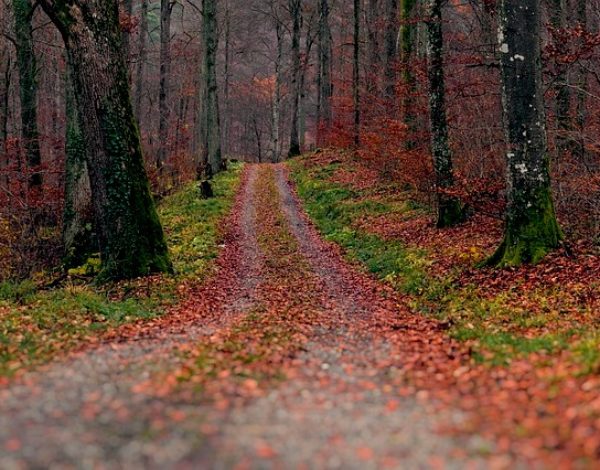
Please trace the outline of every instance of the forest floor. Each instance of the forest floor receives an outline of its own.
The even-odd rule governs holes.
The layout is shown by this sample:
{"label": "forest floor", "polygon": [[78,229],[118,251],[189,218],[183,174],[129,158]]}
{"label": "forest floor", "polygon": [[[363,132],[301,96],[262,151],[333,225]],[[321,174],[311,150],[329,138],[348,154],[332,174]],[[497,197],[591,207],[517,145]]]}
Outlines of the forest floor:
{"label": "forest floor", "polygon": [[[549,265],[530,269],[536,276],[512,272],[495,275],[471,267],[493,241],[475,231],[475,221],[436,238],[424,212],[396,196],[364,168],[339,165],[339,155],[313,155],[290,165],[246,165],[215,266],[203,282],[187,286],[180,301],[169,306],[165,315],[115,325],[103,333],[101,341],[7,380],[0,390],[0,468],[290,468],[593,468],[600,458],[600,412],[596,320],[597,259],[586,251],[575,260],[556,255],[571,277],[549,270],[565,295],[547,295],[547,304],[539,301]],[[302,210],[302,200],[316,227]],[[582,274],[573,282],[573,269]]]}

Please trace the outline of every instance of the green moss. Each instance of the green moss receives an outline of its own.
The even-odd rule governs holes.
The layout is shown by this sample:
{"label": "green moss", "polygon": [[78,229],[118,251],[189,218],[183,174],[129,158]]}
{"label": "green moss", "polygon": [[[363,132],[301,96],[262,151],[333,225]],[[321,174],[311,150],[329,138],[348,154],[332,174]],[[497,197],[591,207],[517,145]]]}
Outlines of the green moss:
{"label": "green moss", "polygon": [[503,241],[498,249],[484,264],[489,266],[506,267],[519,266],[524,263],[530,263],[535,264],[542,260],[549,252],[559,247],[563,236],[556,218],[551,192],[546,188],[542,188],[535,197],[528,201],[522,201],[518,205],[524,208],[516,209],[509,209]]}
{"label": "green moss", "polygon": [[79,280],[85,276],[94,276],[99,267],[99,258],[91,258],[83,265],[70,272],[73,276],[64,287],[44,290],[32,281],[17,283],[0,283],[0,376],[12,375],[16,370],[46,362],[56,355],[69,350],[96,335],[126,323],[160,316],[166,308],[179,300],[179,285],[200,282],[210,273],[221,242],[220,223],[231,209],[239,183],[241,166],[233,164],[230,170],[214,177],[215,198],[201,201],[195,184],[191,183],[162,201],[158,211],[169,243],[176,274],[163,276],[160,280],[153,279],[151,285],[144,280],[97,286],[91,285],[92,277],[86,282]]}

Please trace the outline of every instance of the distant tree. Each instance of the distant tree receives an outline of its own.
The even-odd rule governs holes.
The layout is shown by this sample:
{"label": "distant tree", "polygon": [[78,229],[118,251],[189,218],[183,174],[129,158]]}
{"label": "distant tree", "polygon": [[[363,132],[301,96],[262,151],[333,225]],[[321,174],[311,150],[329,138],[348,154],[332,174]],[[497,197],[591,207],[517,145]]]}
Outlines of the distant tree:
{"label": "distant tree", "polygon": [[502,89],[506,136],[508,145],[507,158],[507,202],[504,239],[500,247],[488,262],[498,266],[515,266],[527,262],[537,263],[550,251],[558,247],[562,237],[555,213],[551,190],[545,121],[540,42],[540,0],[501,0],[499,46],[502,57],[501,61]]}
{"label": "distant tree", "polygon": [[428,64],[430,124],[433,160],[436,182],[438,209],[437,226],[440,228],[452,226],[462,221],[463,217],[461,202],[455,197],[443,192],[454,185],[452,155],[448,140],[448,129],[446,113],[444,72],[443,59],[442,0],[429,0],[429,8],[427,21],[428,39]]}
{"label": "distant tree", "polygon": [[301,61],[300,52],[300,43],[302,16],[301,0],[289,0],[289,8],[292,22],[291,67],[291,83],[290,87],[292,108],[291,113],[290,147],[289,146],[288,157],[293,157],[299,155],[301,151],[300,146],[298,118],[299,116],[299,97],[300,93],[299,86]]}
{"label": "distant tree", "polygon": [[17,54],[17,64],[19,72],[19,91],[21,107],[21,130],[27,165],[30,172],[29,187],[42,186],[42,174],[34,169],[41,165],[41,155],[39,138],[37,101],[38,93],[37,63],[34,49],[32,20],[37,4],[32,0],[13,0],[13,6],[15,29],[15,42]]}
{"label": "distant tree", "polygon": [[395,100],[396,73],[397,59],[397,42],[398,20],[398,0],[386,0],[386,16],[384,38],[384,78],[385,82],[384,87],[384,96],[388,103],[392,104]]}
{"label": "distant tree", "polygon": [[147,58],[148,17],[149,0],[141,0],[139,27],[139,40],[136,73],[134,105],[134,110],[138,126],[142,128],[142,105],[143,93],[145,88],[144,83],[144,74]]}
{"label": "distant tree", "polygon": [[[318,77],[318,102],[317,121],[318,125],[322,125],[327,129],[331,128],[332,114],[331,100],[333,92],[331,72],[332,54],[332,40],[329,17],[330,13],[328,0],[319,0],[319,18],[318,41],[319,68]],[[320,145],[321,140],[319,135],[318,140]]]}
{"label": "distant tree", "polygon": [[159,147],[156,164],[158,170],[162,173],[168,155],[169,141],[169,107],[168,103],[171,73],[171,16],[174,3],[170,0],[161,0],[160,17],[160,72],[159,95]]}
{"label": "distant tree", "polygon": [[361,5],[360,0],[354,0],[353,7],[353,65],[352,84],[353,106],[353,138],[354,148],[358,149],[360,145],[360,123],[361,119],[360,98],[360,53],[361,31],[360,25]]}
{"label": "distant tree", "polygon": [[202,50],[204,55],[203,59],[202,76],[201,125],[201,136],[202,158],[198,173],[205,182],[211,179],[213,175],[222,170],[223,166],[221,151],[220,119],[218,97],[218,88],[216,70],[216,63],[218,43],[216,0],[203,0],[202,5],[203,28],[202,33]]}
{"label": "distant tree", "polygon": [[138,130],[134,119],[129,90],[128,77],[122,46],[122,37],[119,25],[118,0],[40,0],[42,7],[62,34],[72,71],[74,89],[86,152],[98,239],[103,264],[102,277],[112,279],[132,278],[154,272],[171,270],[165,239],[155,208],[144,167]]}

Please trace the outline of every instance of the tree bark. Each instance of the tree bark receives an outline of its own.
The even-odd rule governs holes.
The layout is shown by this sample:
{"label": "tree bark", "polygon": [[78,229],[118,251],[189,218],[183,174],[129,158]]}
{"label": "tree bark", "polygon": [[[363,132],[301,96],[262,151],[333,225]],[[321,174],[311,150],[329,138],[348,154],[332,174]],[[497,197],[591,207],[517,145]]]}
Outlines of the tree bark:
{"label": "tree bark", "polygon": [[[417,0],[400,0],[400,26],[398,36],[398,47],[400,56],[402,81],[405,86],[405,90],[401,98],[401,104],[400,104],[403,122],[406,124],[411,134],[414,134],[416,122],[416,117],[414,111],[414,98],[416,82],[412,69],[412,59],[414,52],[415,25],[413,23],[415,6]],[[415,145],[414,137],[410,135],[405,144],[405,148],[409,150],[413,149]]]}
{"label": "tree bark", "polygon": [[[572,120],[570,113],[571,105],[571,97],[568,68],[563,64],[558,64],[557,74],[555,80],[556,97],[555,108],[557,131],[556,141],[557,147],[557,155],[560,159],[572,146],[570,143],[573,129]],[[567,0],[550,0],[549,8],[552,26],[559,30],[567,28]]]}
{"label": "tree bark", "polygon": [[144,169],[140,139],[131,104],[127,72],[123,53],[117,0],[40,0],[43,8],[61,32],[73,73],[74,88],[86,151],[100,252],[103,265],[100,279],[116,279],[131,278],[171,270],[166,243],[150,191],[148,180]]}
{"label": "tree bark", "polygon": [[67,118],[66,139],[65,188],[65,202],[63,220],[64,265],[68,268],[80,265],[85,262],[88,255],[97,251],[98,247],[93,234],[93,209],[91,193],[91,188],[85,150],[85,142],[75,100],[72,72],[68,69],[66,85],[66,114]]}
{"label": "tree bark", "polygon": [[452,226],[462,221],[463,217],[461,203],[456,197],[449,195],[445,192],[454,185],[452,155],[448,140],[448,130],[445,97],[445,84],[443,62],[442,0],[429,0],[429,17],[427,22],[428,40],[428,71],[431,142],[434,168],[435,172],[438,208],[437,227],[442,228]]}
{"label": "tree bark", "polygon": [[32,23],[35,6],[34,0],[13,0],[13,5],[15,28],[15,40],[17,55],[17,64],[19,72],[19,91],[21,107],[21,129],[27,167],[30,172],[28,182],[30,188],[41,186],[43,178],[39,168],[42,160],[41,156],[37,118],[37,97],[38,93],[37,64],[33,40],[33,28]]}
{"label": "tree bark", "polygon": [[171,0],[161,0],[161,19],[160,42],[160,74],[159,97],[159,148],[157,156],[156,166],[161,174],[167,161],[169,146],[169,106],[168,102],[170,86],[171,64],[171,19],[172,5]]}
{"label": "tree bark", "polygon": [[0,51],[0,168],[3,168],[9,164],[8,160],[6,144],[8,136],[8,123],[9,103],[11,76],[11,70],[12,66],[10,58],[10,54],[7,48],[2,48]]}
{"label": "tree bark", "polygon": [[289,0],[289,8],[293,23],[292,32],[291,57],[292,62],[291,77],[291,104],[292,108],[291,113],[290,145],[288,153],[288,157],[293,157],[301,154],[299,139],[298,123],[299,111],[299,87],[300,65],[300,42],[302,13],[301,8],[301,0]]}
{"label": "tree bark", "polygon": [[202,157],[201,167],[198,172],[202,178],[208,180],[223,168],[221,149],[220,120],[218,98],[218,89],[216,73],[216,58],[218,46],[217,18],[216,13],[216,0],[203,0],[203,13],[202,49],[204,54],[203,63],[203,71],[201,131]]}
{"label": "tree bark", "polygon": [[379,17],[379,0],[367,0],[366,16],[367,38],[367,58],[369,74],[369,78],[367,81],[367,92],[371,94],[377,93],[377,78],[380,72],[381,59],[380,55],[379,32],[379,27],[378,23]]}
{"label": "tree bark", "polygon": [[353,78],[352,82],[353,102],[353,142],[355,150],[359,148],[360,144],[360,123],[361,119],[360,102],[360,92],[359,88],[360,82],[360,70],[359,72],[360,63],[360,0],[354,0],[353,29]]}
{"label": "tree bark", "polygon": [[283,36],[282,25],[278,18],[275,18],[275,26],[277,42],[277,55],[275,61],[275,87],[272,100],[271,131],[271,153],[270,157],[272,162],[278,162],[281,154],[280,131],[279,127],[280,123],[281,95],[282,73],[281,69],[283,54]]}
{"label": "tree bark", "polygon": [[562,237],[556,218],[551,191],[545,122],[540,43],[540,0],[502,0],[500,18],[499,49],[502,55],[501,62],[502,90],[506,136],[508,145],[507,158],[507,202],[504,241],[494,255],[488,260],[489,264],[499,266],[515,266],[526,262],[537,263],[550,251],[558,247]]}
{"label": "tree bark", "polygon": [[[318,115],[317,124],[320,129],[321,125],[326,131],[330,129],[332,118],[331,100],[333,92],[331,77],[332,47],[332,40],[329,19],[330,12],[328,0],[319,0],[319,30],[318,37],[319,45],[318,49],[319,61],[319,73],[318,77],[319,83]],[[318,145],[322,145],[322,138],[318,128],[317,135]]]}

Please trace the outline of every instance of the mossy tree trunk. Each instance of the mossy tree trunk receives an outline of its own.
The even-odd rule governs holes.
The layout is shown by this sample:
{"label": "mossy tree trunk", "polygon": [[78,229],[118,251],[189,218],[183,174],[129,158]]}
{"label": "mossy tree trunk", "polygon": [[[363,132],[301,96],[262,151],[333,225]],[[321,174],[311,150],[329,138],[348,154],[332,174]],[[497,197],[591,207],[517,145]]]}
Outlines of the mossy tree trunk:
{"label": "mossy tree trunk", "polygon": [[38,92],[37,65],[33,39],[33,27],[32,22],[37,3],[32,0],[13,0],[13,6],[15,30],[15,41],[17,56],[17,64],[19,72],[19,92],[21,108],[21,129],[27,167],[29,172],[29,188],[42,186],[43,179],[39,167],[41,163],[41,156],[37,118],[37,96]]}
{"label": "mossy tree trunk", "polygon": [[75,95],[86,152],[98,239],[103,266],[101,275],[102,279],[124,279],[171,270],[165,239],[152,198],[143,162],[140,140],[131,105],[127,72],[123,53],[117,0],[41,0],[42,6],[62,34],[72,71]]}
{"label": "mossy tree trunk", "polygon": [[[416,125],[416,117],[414,111],[414,97],[416,85],[416,80],[412,70],[412,60],[414,53],[415,34],[416,28],[414,22],[414,13],[416,9],[417,0],[399,0],[400,20],[400,26],[398,36],[398,43],[401,65],[401,77],[405,89],[401,99],[400,107],[403,121],[409,129],[410,133],[414,134]],[[415,147],[414,135],[409,135],[405,143],[405,149],[410,150]]]}
{"label": "mossy tree trunk", "polygon": [[462,221],[463,213],[460,201],[455,197],[448,194],[447,190],[454,185],[452,154],[449,146],[447,118],[445,98],[445,84],[443,62],[442,0],[429,0],[429,7],[427,23],[428,39],[428,63],[429,97],[431,142],[436,182],[438,209],[437,226],[441,228],[452,226]]}
{"label": "mossy tree trunk", "polygon": [[[331,76],[332,54],[332,38],[330,26],[330,10],[328,0],[319,0],[319,19],[318,42],[319,70],[318,80],[319,82],[318,117],[317,122],[327,130],[331,127],[332,117],[332,111],[331,102],[333,91]],[[322,145],[322,136],[318,134],[317,139],[319,145]]]}
{"label": "mossy tree trunk", "polygon": [[218,44],[216,0],[203,0],[202,5],[203,24],[202,37],[202,48],[204,55],[203,60],[201,114],[201,136],[202,158],[198,172],[200,179],[210,180],[214,174],[222,170],[223,166],[221,150],[221,136],[218,97],[218,88],[216,72],[216,59]]}
{"label": "mossy tree trunk", "polygon": [[291,82],[290,86],[291,98],[291,115],[290,144],[288,152],[288,157],[293,157],[301,154],[299,135],[299,111],[300,91],[299,86],[301,59],[300,54],[300,42],[302,15],[301,0],[289,0],[289,8],[292,19],[291,66]]}
{"label": "mossy tree trunk", "polygon": [[504,241],[494,255],[488,260],[489,264],[500,266],[516,266],[526,262],[537,263],[550,251],[558,247],[561,240],[561,232],[556,219],[549,175],[542,78],[540,39],[540,0],[503,0],[501,4],[500,19],[499,49],[502,55],[501,62],[502,87],[505,127],[508,146],[507,157],[507,202]]}
{"label": "mossy tree trunk", "polygon": [[65,201],[63,221],[64,266],[69,268],[81,265],[90,254],[98,251],[97,239],[93,231],[93,220],[94,216],[88,167],[86,162],[85,141],[79,121],[79,114],[77,110],[73,86],[72,73],[67,70],[66,91],[66,113],[67,117],[66,136],[65,192]]}

